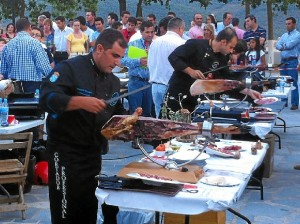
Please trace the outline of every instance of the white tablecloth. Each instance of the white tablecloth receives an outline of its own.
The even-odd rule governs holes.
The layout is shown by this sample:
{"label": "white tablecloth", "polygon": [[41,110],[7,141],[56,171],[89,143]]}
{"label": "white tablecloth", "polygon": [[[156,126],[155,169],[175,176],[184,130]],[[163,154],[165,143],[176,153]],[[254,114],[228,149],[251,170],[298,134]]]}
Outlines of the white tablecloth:
{"label": "white tablecloth", "polygon": [[207,170],[206,175],[211,175],[215,173],[227,173],[228,176],[232,176],[242,179],[241,184],[233,187],[224,187],[212,186],[204,184],[199,181],[197,185],[199,193],[180,192],[175,196],[173,197],[150,193],[135,192],[129,191],[104,190],[97,188],[96,191],[96,195],[100,203],[104,203],[121,207],[146,210],[183,214],[191,215],[198,214],[211,210],[218,211],[225,210],[238,200],[246,187],[252,173],[262,162],[268,146],[263,143],[263,149],[258,151],[257,155],[251,155],[251,142],[227,140],[234,144],[242,144],[242,148],[246,150],[241,153],[241,158],[238,160],[230,158],[225,158],[213,156],[206,160],[207,165],[203,168]]}
{"label": "white tablecloth", "polygon": [[18,122],[20,123],[13,126],[4,127],[0,127],[0,134],[11,134],[19,132],[36,127],[45,123],[45,119],[39,119],[35,120],[22,120]]}
{"label": "white tablecloth", "polygon": [[276,97],[280,99],[288,98],[290,94],[291,90],[291,87],[286,87],[284,88],[284,92],[280,92],[279,90],[279,86],[278,89],[276,86],[276,89],[270,89],[267,91],[262,93],[262,96],[265,97]]}

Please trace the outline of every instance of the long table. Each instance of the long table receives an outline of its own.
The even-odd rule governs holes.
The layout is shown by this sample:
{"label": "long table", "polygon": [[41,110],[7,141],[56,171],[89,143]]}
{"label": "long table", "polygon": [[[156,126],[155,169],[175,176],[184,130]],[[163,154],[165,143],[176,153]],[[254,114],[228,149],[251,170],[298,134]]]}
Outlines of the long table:
{"label": "long table", "polygon": [[19,123],[12,126],[4,127],[0,127],[0,134],[11,134],[19,132],[36,127],[45,123],[45,119],[37,119],[35,120],[25,120],[19,121]]}
{"label": "long table", "polygon": [[[212,156],[206,160],[207,165],[203,166],[207,176],[220,173],[225,173],[229,176],[237,177],[241,179],[241,184],[230,187],[224,187],[212,186],[201,183],[200,180],[197,184],[198,193],[180,192],[175,196],[171,197],[157,194],[140,192],[118,190],[96,189],[96,195],[100,204],[104,203],[125,208],[137,209],[172,213],[188,215],[193,215],[203,213],[207,211],[222,211],[228,209],[235,203],[236,203],[244,191],[253,171],[263,162],[268,146],[267,144],[263,143],[263,149],[258,151],[257,155],[251,155],[251,145],[253,142],[226,140],[221,140],[229,144],[242,144],[242,148],[246,150],[241,153],[241,158],[239,159],[218,157],[219,156]],[[189,143],[180,143],[183,144],[191,144]]]}

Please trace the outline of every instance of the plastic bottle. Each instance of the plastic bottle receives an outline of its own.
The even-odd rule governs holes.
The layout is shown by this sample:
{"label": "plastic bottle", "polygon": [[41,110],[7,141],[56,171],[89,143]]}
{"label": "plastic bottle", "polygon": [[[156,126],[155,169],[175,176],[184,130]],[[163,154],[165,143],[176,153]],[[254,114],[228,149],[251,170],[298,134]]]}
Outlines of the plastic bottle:
{"label": "plastic bottle", "polygon": [[34,97],[35,99],[39,99],[40,95],[39,89],[36,89],[35,92]]}
{"label": "plastic bottle", "polygon": [[4,99],[0,98],[0,126],[2,122],[2,110],[3,100]]}
{"label": "plastic bottle", "polygon": [[9,106],[7,100],[7,98],[4,98],[3,103],[1,109],[1,126],[5,127],[9,125],[8,122]]}
{"label": "plastic bottle", "polygon": [[253,66],[256,66],[256,60],[254,58],[251,62],[252,67]]}
{"label": "plastic bottle", "polygon": [[285,81],[283,77],[280,79],[279,86],[279,91],[282,93],[284,93]]}

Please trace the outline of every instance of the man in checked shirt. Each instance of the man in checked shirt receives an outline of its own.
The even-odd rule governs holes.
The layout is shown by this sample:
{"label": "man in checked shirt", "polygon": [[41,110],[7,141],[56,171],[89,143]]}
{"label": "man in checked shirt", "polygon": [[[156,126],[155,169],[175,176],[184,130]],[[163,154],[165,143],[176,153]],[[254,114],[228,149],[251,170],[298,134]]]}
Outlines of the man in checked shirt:
{"label": "man in checked shirt", "polygon": [[16,23],[16,27],[18,32],[16,37],[11,40],[3,49],[2,54],[0,73],[5,79],[21,80],[24,92],[35,92],[35,90],[40,88],[41,81],[43,76],[48,75],[52,69],[49,62],[47,55],[45,51],[37,40],[31,37],[32,30],[30,22],[24,18],[20,18]]}

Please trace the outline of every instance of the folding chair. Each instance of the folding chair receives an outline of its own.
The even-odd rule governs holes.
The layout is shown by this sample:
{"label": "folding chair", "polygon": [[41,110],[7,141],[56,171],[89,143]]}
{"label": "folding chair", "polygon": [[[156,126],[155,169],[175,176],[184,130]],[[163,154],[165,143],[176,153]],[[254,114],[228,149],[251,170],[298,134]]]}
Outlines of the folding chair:
{"label": "folding chair", "polygon": [[[0,158],[0,184],[1,188],[7,195],[9,197],[0,197],[0,212],[17,211],[22,211],[22,219],[25,219],[25,211],[27,206],[25,204],[23,192],[27,174],[27,171],[32,143],[33,135],[31,131],[26,133],[6,134],[0,134],[0,151],[9,150],[7,151],[17,150],[19,155],[24,155],[23,161],[25,162],[20,162],[19,158],[6,159]],[[8,192],[5,192],[4,188],[2,184],[18,184],[18,195],[12,196],[9,195]]]}

